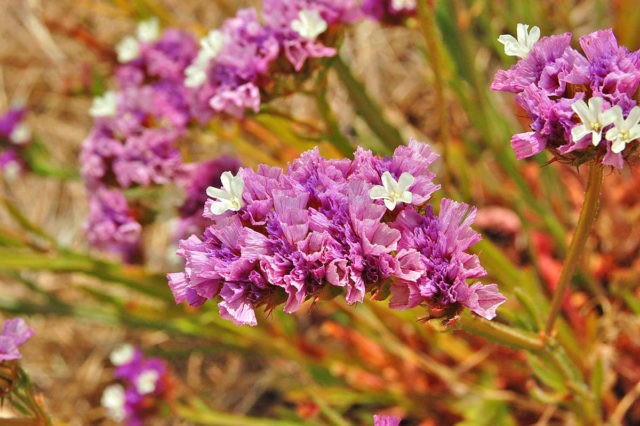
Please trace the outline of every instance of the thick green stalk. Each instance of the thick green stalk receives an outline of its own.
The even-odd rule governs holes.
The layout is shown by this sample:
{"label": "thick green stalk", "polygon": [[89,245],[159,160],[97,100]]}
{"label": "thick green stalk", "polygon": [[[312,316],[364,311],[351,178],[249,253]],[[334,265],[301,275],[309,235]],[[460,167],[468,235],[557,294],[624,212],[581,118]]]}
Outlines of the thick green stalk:
{"label": "thick green stalk", "polygon": [[463,330],[518,349],[522,349],[536,353],[544,350],[544,343],[537,335],[521,330],[516,329],[500,323],[492,322],[465,312],[457,322]]}
{"label": "thick green stalk", "polygon": [[558,283],[552,300],[551,307],[545,330],[547,336],[551,335],[556,320],[560,312],[563,299],[566,291],[573,276],[580,258],[597,212],[598,205],[602,181],[603,171],[602,165],[598,163],[593,163],[590,167],[589,175],[585,197],[577,226],[566,256]]}

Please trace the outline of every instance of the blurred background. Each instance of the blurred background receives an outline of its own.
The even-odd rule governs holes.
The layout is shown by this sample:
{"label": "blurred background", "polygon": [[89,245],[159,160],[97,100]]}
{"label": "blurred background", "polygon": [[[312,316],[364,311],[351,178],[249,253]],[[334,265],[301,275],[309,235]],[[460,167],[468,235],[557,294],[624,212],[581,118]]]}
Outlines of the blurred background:
{"label": "blurred background", "polygon": [[[239,327],[220,319],[214,306],[194,312],[174,304],[163,275],[182,267],[175,255],[170,214],[160,215],[144,230],[145,258],[142,265],[123,265],[116,258],[88,248],[82,227],[88,212],[84,185],[77,175],[79,150],[93,123],[88,111],[93,97],[114,86],[115,44],[134,31],[138,20],[156,15],[164,26],[178,27],[201,37],[241,7],[261,5],[251,1],[199,0],[0,0],[0,112],[20,103],[28,107],[28,127],[46,149],[49,168],[1,179],[0,310],[4,318],[23,314],[38,334],[22,349],[23,364],[43,396],[48,411],[60,425],[111,424],[100,405],[101,393],[114,377],[108,354],[123,341],[137,345],[149,354],[168,359],[176,377],[176,412],[152,424],[279,424],[255,418],[289,419],[294,424],[370,424],[372,413],[383,412],[405,418],[403,425],[491,425],[570,424],[571,419],[554,399],[563,396],[542,391],[543,384],[529,376],[524,355],[459,331],[446,332],[439,323],[415,321],[422,313],[390,311],[383,303],[366,303],[354,309],[338,302],[317,303],[290,317],[276,310],[255,328]],[[347,28],[339,52],[350,73],[405,141],[412,137],[432,144],[442,156],[436,167],[445,195],[480,207],[475,228],[485,236],[477,250],[490,277],[510,299],[499,318],[537,332],[536,315],[522,319],[510,314],[531,303],[544,312],[578,214],[587,173],[579,168],[549,162],[546,153],[526,161],[517,161],[509,145],[511,135],[527,127],[527,119],[507,94],[489,92],[494,70],[513,65],[496,39],[502,33],[514,33],[518,22],[540,26],[543,36],[570,31],[577,37],[600,28],[613,27],[620,43],[632,50],[640,48],[640,9],[633,0],[536,1],[453,0],[432,2],[429,26],[414,17],[396,26],[365,20]],[[564,304],[567,352],[588,377],[597,368],[604,369],[602,402],[606,414],[640,382],[640,260],[639,194],[640,172],[635,165],[606,175],[602,204],[578,281],[580,286]],[[272,100],[268,106],[287,115],[264,112],[237,121],[217,120],[207,129],[191,132],[183,150],[189,158],[213,158],[223,154],[238,156],[245,167],[264,163],[281,166],[318,143],[324,156],[341,156],[323,137],[303,137],[324,126],[315,105],[303,96],[294,95]],[[341,73],[329,72],[328,99],[342,132],[354,146],[361,144],[384,153],[384,146]],[[160,206],[175,206],[178,194],[169,187],[154,199]],[[624,416],[626,424],[640,424],[640,406],[634,404]],[[608,296],[595,306],[591,299]],[[223,413],[250,417],[224,417]]]}

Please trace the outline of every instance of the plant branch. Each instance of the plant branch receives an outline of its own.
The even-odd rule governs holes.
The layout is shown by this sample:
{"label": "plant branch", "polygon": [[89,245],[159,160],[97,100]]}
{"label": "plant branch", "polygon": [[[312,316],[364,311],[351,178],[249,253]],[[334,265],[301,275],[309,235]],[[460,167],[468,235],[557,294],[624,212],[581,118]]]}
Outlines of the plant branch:
{"label": "plant branch", "polygon": [[588,236],[597,213],[603,174],[603,166],[597,163],[593,163],[590,167],[589,175],[585,197],[577,226],[568,251],[552,301],[550,311],[545,330],[545,335],[550,336],[552,332],[557,318],[560,312],[563,299],[581,256]]}

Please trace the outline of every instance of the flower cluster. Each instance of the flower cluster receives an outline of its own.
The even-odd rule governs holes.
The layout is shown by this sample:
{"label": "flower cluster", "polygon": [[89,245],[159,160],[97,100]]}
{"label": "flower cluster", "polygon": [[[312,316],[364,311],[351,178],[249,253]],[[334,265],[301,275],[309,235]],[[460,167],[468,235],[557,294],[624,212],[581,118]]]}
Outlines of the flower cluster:
{"label": "flower cluster", "polygon": [[540,32],[536,26],[529,31],[526,25],[518,24],[518,38],[503,35],[498,40],[505,45],[506,54],[520,57],[517,63],[508,70],[498,70],[490,87],[495,90],[517,93],[516,101],[528,114],[532,120],[531,131],[514,135],[510,141],[517,157],[521,159],[537,154],[547,148],[559,159],[578,164],[592,159],[617,168],[623,168],[624,160],[637,149],[634,141],[640,137],[640,108],[637,101],[637,91],[640,84],[640,52],[630,52],[624,47],[619,46],[611,29],[601,30],[582,36],[579,41],[583,54],[571,47],[571,33],[539,38]]}
{"label": "flower cluster", "polygon": [[110,359],[111,363],[116,366],[115,377],[122,383],[111,385],[104,390],[101,401],[102,406],[106,409],[109,417],[117,421],[123,421],[130,426],[136,426],[143,425],[147,419],[156,415],[163,404],[170,400],[172,387],[172,380],[165,362],[158,358],[145,358],[140,350],[128,345],[123,345],[112,352]]}
{"label": "flower cluster", "polygon": [[25,164],[22,158],[21,151],[31,140],[31,133],[24,121],[26,113],[26,109],[21,107],[10,109],[10,110],[0,117],[0,171],[8,174],[13,175],[25,169]]}
{"label": "flower cluster", "polygon": [[261,102],[261,94],[275,85],[274,76],[279,69],[287,69],[282,58],[290,63],[288,73],[301,71],[308,58],[328,57],[336,54],[335,48],[323,44],[323,37],[331,31],[331,27],[354,21],[359,15],[357,5],[351,0],[325,0],[321,1],[299,0],[263,0],[261,21],[256,10],[252,8],[240,10],[235,16],[226,20],[220,29],[212,31],[201,40],[198,55],[185,71],[185,85],[191,88],[197,99],[197,110],[228,114],[235,117],[241,117],[247,109],[258,112]]}
{"label": "flower cluster", "polygon": [[426,203],[439,186],[433,183],[434,174],[427,169],[438,156],[426,145],[412,140],[408,146],[398,147],[391,158],[380,158],[363,149],[357,149],[354,159],[328,160],[321,157],[316,149],[305,153],[285,170],[261,165],[257,171],[243,168],[236,175],[226,172],[221,176],[222,188],[208,188],[207,193],[212,199],[207,202],[204,214],[210,223],[201,237],[193,235],[181,242],[178,254],[186,260],[185,272],[168,274],[169,284],[177,304],[185,301],[196,307],[210,299],[219,298],[220,315],[238,324],[256,324],[255,308],[262,306],[271,309],[282,302],[286,313],[297,311],[305,300],[334,296],[342,291],[348,303],[362,302],[367,292],[379,297],[391,292],[390,306],[396,309],[406,309],[425,304],[433,314],[454,316],[464,305],[485,318],[493,318],[497,307],[505,300],[495,285],[467,284],[467,279],[482,277],[485,273],[476,256],[465,251],[481,237],[469,227],[475,216],[475,208],[446,199],[442,200],[439,216]]}
{"label": "flower cluster", "polygon": [[5,321],[2,332],[0,335],[0,362],[16,360],[22,358],[18,348],[22,345],[34,335],[34,330],[27,326],[24,320],[20,318],[15,318]]}
{"label": "flower cluster", "polygon": [[[121,193],[124,189],[139,186],[162,185],[173,182],[186,186],[196,186],[207,177],[197,176],[204,171],[196,165],[184,165],[178,145],[187,136],[189,123],[205,124],[217,113],[239,118],[248,110],[257,112],[265,99],[291,92],[310,72],[309,59],[334,56],[336,52],[335,44],[344,26],[364,17],[367,7],[363,8],[354,0],[263,0],[261,15],[255,8],[243,9],[201,39],[199,45],[191,35],[176,29],[161,30],[158,20],[152,19],[140,23],[134,35],[126,37],[115,47],[120,64],[116,71],[117,91],[109,91],[96,98],[89,112],[95,119],[93,128],[83,143],[80,158],[82,175],[89,195],[90,215],[86,226],[91,245],[119,253],[132,260],[131,253],[139,251],[141,227],[138,208]],[[383,6],[392,14],[409,14],[415,2],[395,0]],[[178,235],[192,224],[199,222],[199,218],[179,222]],[[198,182],[189,183],[189,178],[197,167],[199,171],[193,176]],[[114,205],[104,205],[106,200],[115,201]],[[208,172],[213,180],[220,177]]]}
{"label": "flower cluster", "polygon": [[122,191],[133,186],[163,185],[184,177],[186,173],[177,143],[186,133],[192,114],[188,91],[184,86],[182,77],[185,69],[196,55],[197,47],[195,39],[186,33],[170,28],[160,34],[157,21],[152,20],[140,23],[136,37],[128,37],[117,47],[119,60],[123,62],[117,70],[118,91],[110,91],[95,99],[89,112],[94,118],[94,127],[83,143],[80,158],[82,175],[89,195],[89,215],[86,226],[89,241],[94,246],[120,253],[129,261],[137,257],[132,254],[139,251],[141,228],[135,207],[130,205]]}

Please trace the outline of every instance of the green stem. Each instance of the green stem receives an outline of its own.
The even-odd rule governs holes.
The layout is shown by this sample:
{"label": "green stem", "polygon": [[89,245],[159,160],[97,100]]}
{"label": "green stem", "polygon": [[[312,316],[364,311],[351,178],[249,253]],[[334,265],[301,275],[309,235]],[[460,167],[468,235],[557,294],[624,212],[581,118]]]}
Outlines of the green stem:
{"label": "green stem", "polygon": [[323,78],[315,95],[316,104],[319,113],[327,127],[330,142],[343,154],[348,157],[353,157],[353,147],[349,141],[342,132],[335,116],[327,99],[326,92],[326,80]]}
{"label": "green stem", "polygon": [[523,349],[532,352],[541,352],[544,348],[544,342],[535,334],[513,328],[507,325],[486,320],[468,313],[461,314],[458,323],[463,330],[518,349]]}
{"label": "green stem", "polygon": [[451,141],[450,126],[448,110],[444,90],[445,85],[443,72],[444,66],[442,59],[441,47],[442,43],[439,37],[437,23],[435,19],[435,3],[427,4],[427,0],[420,0],[418,3],[418,14],[421,28],[425,41],[430,64],[433,73],[436,102],[438,106],[440,141],[443,145],[443,161],[447,164],[447,149]]}
{"label": "green stem", "polygon": [[377,103],[373,100],[362,83],[356,79],[348,66],[338,54],[331,62],[332,66],[348,93],[349,97],[354,104],[355,112],[364,119],[371,131],[383,142],[384,146],[388,148],[390,152],[398,146],[404,145],[404,141],[398,130],[387,122],[381,109]]}
{"label": "green stem", "polygon": [[563,299],[581,256],[585,243],[590,231],[596,215],[597,211],[602,181],[603,171],[603,166],[597,163],[593,163],[590,168],[585,197],[577,226],[570,244],[560,277],[552,300],[551,307],[545,331],[546,336],[550,336],[554,328],[555,322],[560,312]]}

